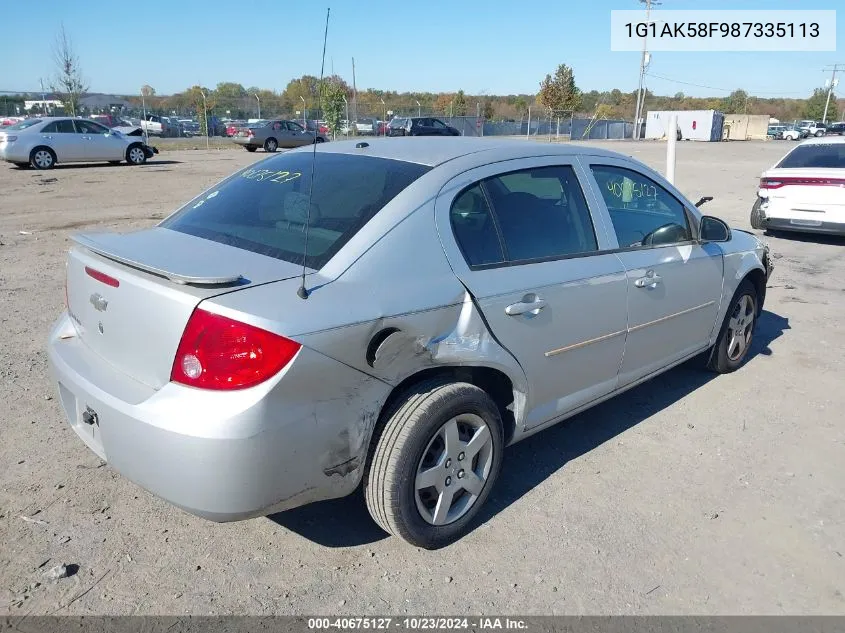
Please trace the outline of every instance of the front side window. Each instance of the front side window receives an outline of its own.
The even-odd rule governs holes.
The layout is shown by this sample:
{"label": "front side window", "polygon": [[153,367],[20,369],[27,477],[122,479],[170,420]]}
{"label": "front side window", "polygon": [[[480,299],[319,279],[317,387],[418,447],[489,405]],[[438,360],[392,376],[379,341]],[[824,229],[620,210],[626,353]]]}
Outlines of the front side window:
{"label": "front side window", "polygon": [[512,262],[577,255],[598,250],[595,233],[586,200],[572,168],[568,166],[549,166],[517,171],[486,179],[484,186],[499,224],[507,259]]}
{"label": "front side window", "polygon": [[431,120],[432,124],[432,127],[439,128],[441,129],[447,127],[444,123],[437,119],[433,119]]}
{"label": "front side window", "polygon": [[609,212],[620,248],[634,248],[665,245],[691,241],[691,233],[683,204],[660,185],[645,175],[631,169],[605,165],[591,165],[592,171]]}
{"label": "front side window", "polygon": [[295,122],[291,121],[290,120],[287,124],[287,125],[290,130],[294,132],[300,132],[304,131],[303,127],[299,124]]}
{"label": "front side window", "polygon": [[75,120],[75,123],[78,133],[83,134],[104,134],[108,132],[107,128],[97,123],[81,120]]}

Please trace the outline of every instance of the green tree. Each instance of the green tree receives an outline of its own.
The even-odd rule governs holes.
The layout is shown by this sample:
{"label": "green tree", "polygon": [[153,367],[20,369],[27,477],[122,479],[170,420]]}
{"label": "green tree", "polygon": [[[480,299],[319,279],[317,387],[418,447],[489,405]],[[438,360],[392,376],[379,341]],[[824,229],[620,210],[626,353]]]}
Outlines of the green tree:
{"label": "green tree", "polygon": [[745,91],[740,89],[732,91],[729,96],[723,99],[719,107],[725,114],[745,113],[748,101],[748,93]]}
{"label": "green tree", "polygon": [[336,81],[334,76],[323,82],[321,102],[323,117],[333,136],[335,136],[339,133],[344,115],[346,91],[342,82]]}
{"label": "green tree", "polygon": [[184,93],[188,103],[195,109],[199,122],[201,135],[207,135],[208,131],[207,125],[208,123],[208,118],[216,104],[216,100],[213,91],[198,85],[194,85]]}
{"label": "green tree", "polygon": [[453,102],[453,111],[455,116],[466,116],[468,108],[467,101],[466,97],[463,90],[459,90],[455,96]]}
{"label": "green tree", "polygon": [[487,98],[484,103],[482,110],[482,115],[484,119],[489,120],[493,119],[495,115],[495,109],[493,101]]}
{"label": "green tree", "polygon": [[[802,112],[803,118],[814,120],[821,121],[824,115],[825,105],[827,101],[828,92],[826,88],[816,88],[811,96],[805,102]],[[837,103],[835,97],[831,96],[830,102],[828,107],[827,116],[827,121],[834,121],[838,119]]]}
{"label": "green tree", "polygon": [[543,106],[555,110],[577,110],[580,106],[581,94],[575,83],[573,70],[565,64],[560,64],[555,72],[554,76],[548,74],[540,84],[540,90],[537,101]]}
{"label": "green tree", "polygon": [[524,116],[528,108],[528,104],[525,98],[519,95],[514,102],[514,105],[520,117]]}
{"label": "green tree", "polygon": [[312,107],[315,101],[318,97],[318,90],[319,78],[309,75],[304,75],[296,79],[290,80],[282,94],[282,100],[285,107],[290,110],[301,109],[305,100],[305,108]]}

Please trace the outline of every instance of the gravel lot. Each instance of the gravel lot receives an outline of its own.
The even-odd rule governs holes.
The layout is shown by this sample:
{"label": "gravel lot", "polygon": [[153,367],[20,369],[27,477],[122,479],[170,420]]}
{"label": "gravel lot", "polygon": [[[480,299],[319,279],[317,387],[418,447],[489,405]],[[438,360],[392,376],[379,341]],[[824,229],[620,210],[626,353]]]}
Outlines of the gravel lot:
{"label": "gravel lot", "polygon": [[[844,367],[845,239],[769,236],[777,264],[749,362],[736,374],[717,377],[687,365],[507,450],[503,475],[478,528],[457,544],[435,552],[417,550],[380,532],[367,515],[360,495],[242,523],[216,525],[177,510],[104,467],[66,425],[47,373],[45,343],[49,327],[64,306],[64,258],[71,232],[89,229],[129,229],[149,226],[220,178],[263,155],[232,151],[164,151],[145,167],[69,166],[44,173],[0,166],[0,402],[3,408],[0,453],[0,611],[13,614],[352,614],[375,613],[638,614],[845,614],[845,429]],[[706,210],[746,229],[758,175],[788,148],[783,143],[679,143],[677,181],[691,199],[714,195]],[[605,143],[664,170],[664,144]],[[59,563],[78,565],[73,576],[52,583],[41,574]]]}

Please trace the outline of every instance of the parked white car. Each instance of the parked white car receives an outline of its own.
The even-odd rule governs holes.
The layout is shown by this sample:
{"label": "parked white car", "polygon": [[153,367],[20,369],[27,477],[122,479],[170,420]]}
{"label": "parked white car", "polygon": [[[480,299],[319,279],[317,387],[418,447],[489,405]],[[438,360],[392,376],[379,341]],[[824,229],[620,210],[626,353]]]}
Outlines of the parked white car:
{"label": "parked white car", "polygon": [[807,139],[793,148],[773,167],[762,174],[758,196],[752,208],[750,220],[752,228],[761,229],[823,233],[845,235],[845,137],[839,136]]}
{"label": "parked white car", "polygon": [[145,144],[141,136],[131,136],[86,119],[60,117],[40,117],[22,121],[15,125],[4,128],[0,133],[0,159],[13,163],[22,168],[29,166],[42,170],[53,168],[57,163],[106,161],[114,163],[125,161],[136,166],[144,163],[158,151]]}
{"label": "parked white car", "polygon": [[780,139],[796,141],[801,139],[803,135],[801,131],[794,127],[788,127],[784,126],[784,129],[780,133],[779,137],[775,137]]}

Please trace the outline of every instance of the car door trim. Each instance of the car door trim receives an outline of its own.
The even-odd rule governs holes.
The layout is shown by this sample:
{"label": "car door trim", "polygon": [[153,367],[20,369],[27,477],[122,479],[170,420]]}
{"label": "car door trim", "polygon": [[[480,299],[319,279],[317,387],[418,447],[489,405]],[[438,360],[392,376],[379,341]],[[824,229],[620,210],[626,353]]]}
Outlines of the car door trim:
{"label": "car door trim", "polygon": [[620,330],[591,339],[559,348],[547,351],[543,354],[547,357],[550,357],[569,351],[577,349],[615,337],[628,333],[627,330]]}
{"label": "car door trim", "polygon": [[647,327],[661,323],[676,317],[684,315],[710,306],[715,304],[715,300],[711,300],[711,301],[668,315],[662,317],[658,319],[630,327],[627,330],[628,334]]}
{"label": "car door trim", "polygon": [[665,316],[655,320],[629,327],[625,330],[621,330],[559,348],[554,349],[544,352],[544,356],[551,357],[569,351],[577,349],[612,338],[617,336],[634,332],[647,327],[661,323],[676,317],[685,315],[694,311],[708,307],[716,303],[710,300],[709,302],[686,309],[682,311]]}

